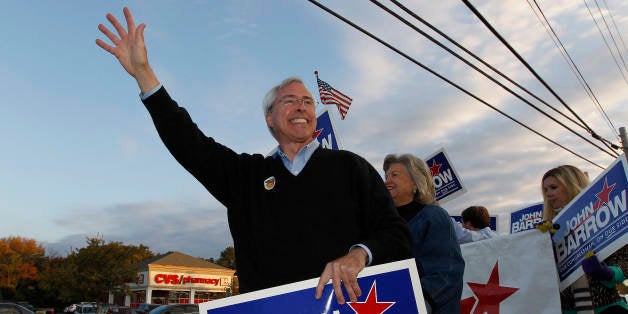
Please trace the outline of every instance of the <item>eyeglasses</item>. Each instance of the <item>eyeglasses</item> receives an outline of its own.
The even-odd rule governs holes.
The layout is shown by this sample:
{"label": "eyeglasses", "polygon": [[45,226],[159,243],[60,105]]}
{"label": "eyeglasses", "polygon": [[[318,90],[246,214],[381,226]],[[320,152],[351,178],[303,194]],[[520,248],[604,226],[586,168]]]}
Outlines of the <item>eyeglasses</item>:
{"label": "eyeglasses", "polygon": [[305,106],[309,107],[313,107],[316,106],[317,102],[316,100],[310,97],[304,96],[306,97],[298,98],[297,96],[291,95],[286,95],[276,102],[284,106],[290,106],[295,105],[300,102]]}

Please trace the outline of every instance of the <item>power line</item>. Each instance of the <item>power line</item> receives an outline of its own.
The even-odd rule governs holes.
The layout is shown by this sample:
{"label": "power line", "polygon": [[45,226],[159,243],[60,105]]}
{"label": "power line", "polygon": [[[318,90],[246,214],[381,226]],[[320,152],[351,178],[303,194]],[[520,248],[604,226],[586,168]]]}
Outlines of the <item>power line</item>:
{"label": "power line", "polygon": [[[414,30],[422,35],[478,72],[482,74],[490,80],[509,92],[550,119],[597,148],[613,157],[617,157],[602,148],[564,124],[542,110],[530,102],[483,71],[461,56],[444,45],[437,40],[397,14],[376,0],[369,0],[373,3]],[[414,17],[424,21],[406,7],[395,1],[390,0],[406,12]],[[473,56],[483,64],[488,65],[485,61],[473,54],[463,47],[463,49]],[[518,86],[520,85],[517,84],[508,77],[495,69],[489,65],[490,68],[500,73],[504,77]],[[456,45],[462,47],[458,42],[448,37],[446,37]],[[544,102],[547,106],[553,107]],[[439,33],[444,35],[442,32],[438,31]]]}
{"label": "power line", "polygon": [[628,80],[623,72],[619,63],[617,59],[613,53],[611,48],[601,30],[587,3],[583,0],[588,11],[591,16],[598,31],[601,35],[603,40],[617,67],[620,72],[620,73],[628,85]]}
{"label": "power line", "polygon": [[552,41],[563,57],[576,77],[579,83],[596,107],[610,127],[613,134],[617,135],[617,132],[593,91],[564,45],[546,17],[543,11],[535,0],[535,5],[542,17],[542,20],[541,18],[532,5],[529,0],[526,1],[541,24],[543,25]]}
{"label": "power line", "polygon": [[628,48],[627,48],[620,31],[616,23],[615,22],[612,12],[608,6],[608,5],[606,2],[606,0],[603,0],[612,22],[620,40],[621,41],[625,52],[628,54]]}
{"label": "power line", "polygon": [[508,118],[514,122],[536,134],[550,142],[562,148],[580,158],[602,169],[605,167],[603,167],[556,142],[512,117],[470,92],[421,63],[379,38],[347,19],[330,9],[314,0],[307,0],[311,3],[317,6],[337,18],[354,28],[371,38],[399,54],[413,63],[417,65],[466,94]]}
{"label": "power line", "polygon": [[[601,9],[597,1],[598,0],[594,0],[595,3],[599,13],[605,26],[608,31],[612,41],[617,51],[618,55],[621,60],[623,65],[625,70],[628,71],[628,66],[627,68],[626,63],[622,56],[616,41],[613,35]],[[583,0],[585,3],[586,4],[586,0]],[[601,30],[600,33],[602,34]]]}
{"label": "power line", "polygon": [[522,63],[563,105],[567,109],[584,125],[586,126],[589,132],[593,138],[604,142],[604,139],[592,130],[564,101],[540,76],[516,51],[492,26],[472,4],[467,0],[462,0],[467,6],[482,22]]}
{"label": "power line", "polygon": [[[522,86],[500,71],[469,50],[428,22],[407,8],[407,7],[395,0],[389,0],[392,2],[404,11],[435,32],[478,61],[502,77],[540,102],[544,104],[562,116],[583,129],[588,131],[588,129],[577,121],[566,115],[531,92],[523,86]],[[449,49],[442,45],[430,36],[420,30],[414,29],[418,32],[443,48],[449,51]],[[454,53],[450,52],[463,61],[465,60]]]}

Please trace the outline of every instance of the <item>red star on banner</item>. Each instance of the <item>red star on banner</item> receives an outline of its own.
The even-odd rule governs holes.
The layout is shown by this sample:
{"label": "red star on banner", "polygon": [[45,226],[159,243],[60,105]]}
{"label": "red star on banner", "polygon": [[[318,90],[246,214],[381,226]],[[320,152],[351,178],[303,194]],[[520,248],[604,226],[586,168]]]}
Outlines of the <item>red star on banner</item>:
{"label": "red star on banner", "polygon": [[464,314],[471,313],[472,310],[476,302],[476,301],[475,297],[469,297],[462,300],[461,299],[460,306],[460,313]]}
{"label": "red star on banner", "polygon": [[594,206],[594,210],[595,210],[599,209],[602,205],[609,202],[609,197],[611,192],[614,188],[616,184],[615,183],[613,184],[609,187],[607,182],[607,178],[605,178],[604,185],[602,189],[599,193],[595,194],[598,200],[595,204]]}
{"label": "red star on banner", "polygon": [[368,295],[366,300],[363,302],[348,302],[347,304],[353,309],[356,314],[379,314],[383,313],[396,302],[378,302],[377,298],[376,285],[375,281],[374,281]]}
{"label": "red star on banner", "polygon": [[499,281],[498,262],[496,262],[487,283],[483,284],[467,282],[467,284],[476,296],[478,300],[477,304],[473,313],[476,314],[481,314],[485,313],[490,314],[499,314],[499,304],[514,293],[520,289],[502,286],[499,285]]}
{"label": "red star on banner", "polygon": [[430,169],[431,175],[432,177],[437,176],[439,174],[440,170],[442,164],[436,164],[435,160],[434,159],[431,167],[430,165]]}
{"label": "red star on banner", "polygon": [[319,129],[313,132],[312,138],[317,138],[323,130],[323,128],[322,128],[320,129]]}

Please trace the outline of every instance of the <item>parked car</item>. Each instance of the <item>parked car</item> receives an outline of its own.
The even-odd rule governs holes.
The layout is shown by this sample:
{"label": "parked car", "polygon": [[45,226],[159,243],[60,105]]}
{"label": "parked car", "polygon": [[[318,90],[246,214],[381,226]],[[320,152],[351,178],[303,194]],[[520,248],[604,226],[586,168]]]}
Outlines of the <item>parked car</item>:
{"label": "parked car", "polygon": [[135,310],[136,313],[141,314],[146,314],[152,310],[162,305],[160,304],[141,303],[140,303],[136,309]]}
{"label": "parked car", "polygon": [[150,311],[149,314],[199,314],[199,308],[197,304],[168,304],[166,305],[162,305]]}
{"label": "parked car", "polygon": [[76,314],[96,314],[97,307],[96,304],[88,303],[77,304],[75,311],[73,312]]}
{"label": "parked car", "polygon": [[[21,301],[17,301],[19,302],[14,302],[17,304],[27,308],[28,309],[32,311],[35,311],[35,309],[33,305],[32,306],[29,302]],[[11,303],[10,301],[9,303]]]}
{"label": "parked car", "polygon": [[66,306],[63,311],[65,313],[72,313],[76,310],[77,304],[71,304],[67,306]]}
{"label": "parked car", "polygon": [[6,302],[2,302],[4,303],[0,303],[0,314],[35,314],[34,312],[26,307],[19,304]]}
{"label": "parked car", "polygon": [[77,303],[71,304],[64,308],[64,312],[67,313],[76,313],[80,314],[85,313],[90,313],[94,312],[95,314],[97,307],[98,307],[96,302],[79,302],[81,303]]}
{"label": "parked car", "polygon": [[121,306],[114,304],[98,304],[96,311],[96,314],[118,314],[119,312],[119,308],[121,308]]}

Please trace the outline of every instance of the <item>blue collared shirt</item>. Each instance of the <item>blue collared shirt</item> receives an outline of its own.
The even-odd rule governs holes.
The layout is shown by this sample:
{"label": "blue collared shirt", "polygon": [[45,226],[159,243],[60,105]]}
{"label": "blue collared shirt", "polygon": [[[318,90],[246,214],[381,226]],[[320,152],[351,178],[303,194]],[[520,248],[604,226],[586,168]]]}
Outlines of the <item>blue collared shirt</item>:
{"label": "blue collared shirt", "polygon": [[276,151],[273,155],[273,158],[281,158],[282,161],[287,170],[295,176],[299,174],[303,169],[311,157],[314,152],[320,145],[320,144],[317,140],[313,140],[308,144],[301,149],[297,153],[292,161],[288,157],[278,146]]}

